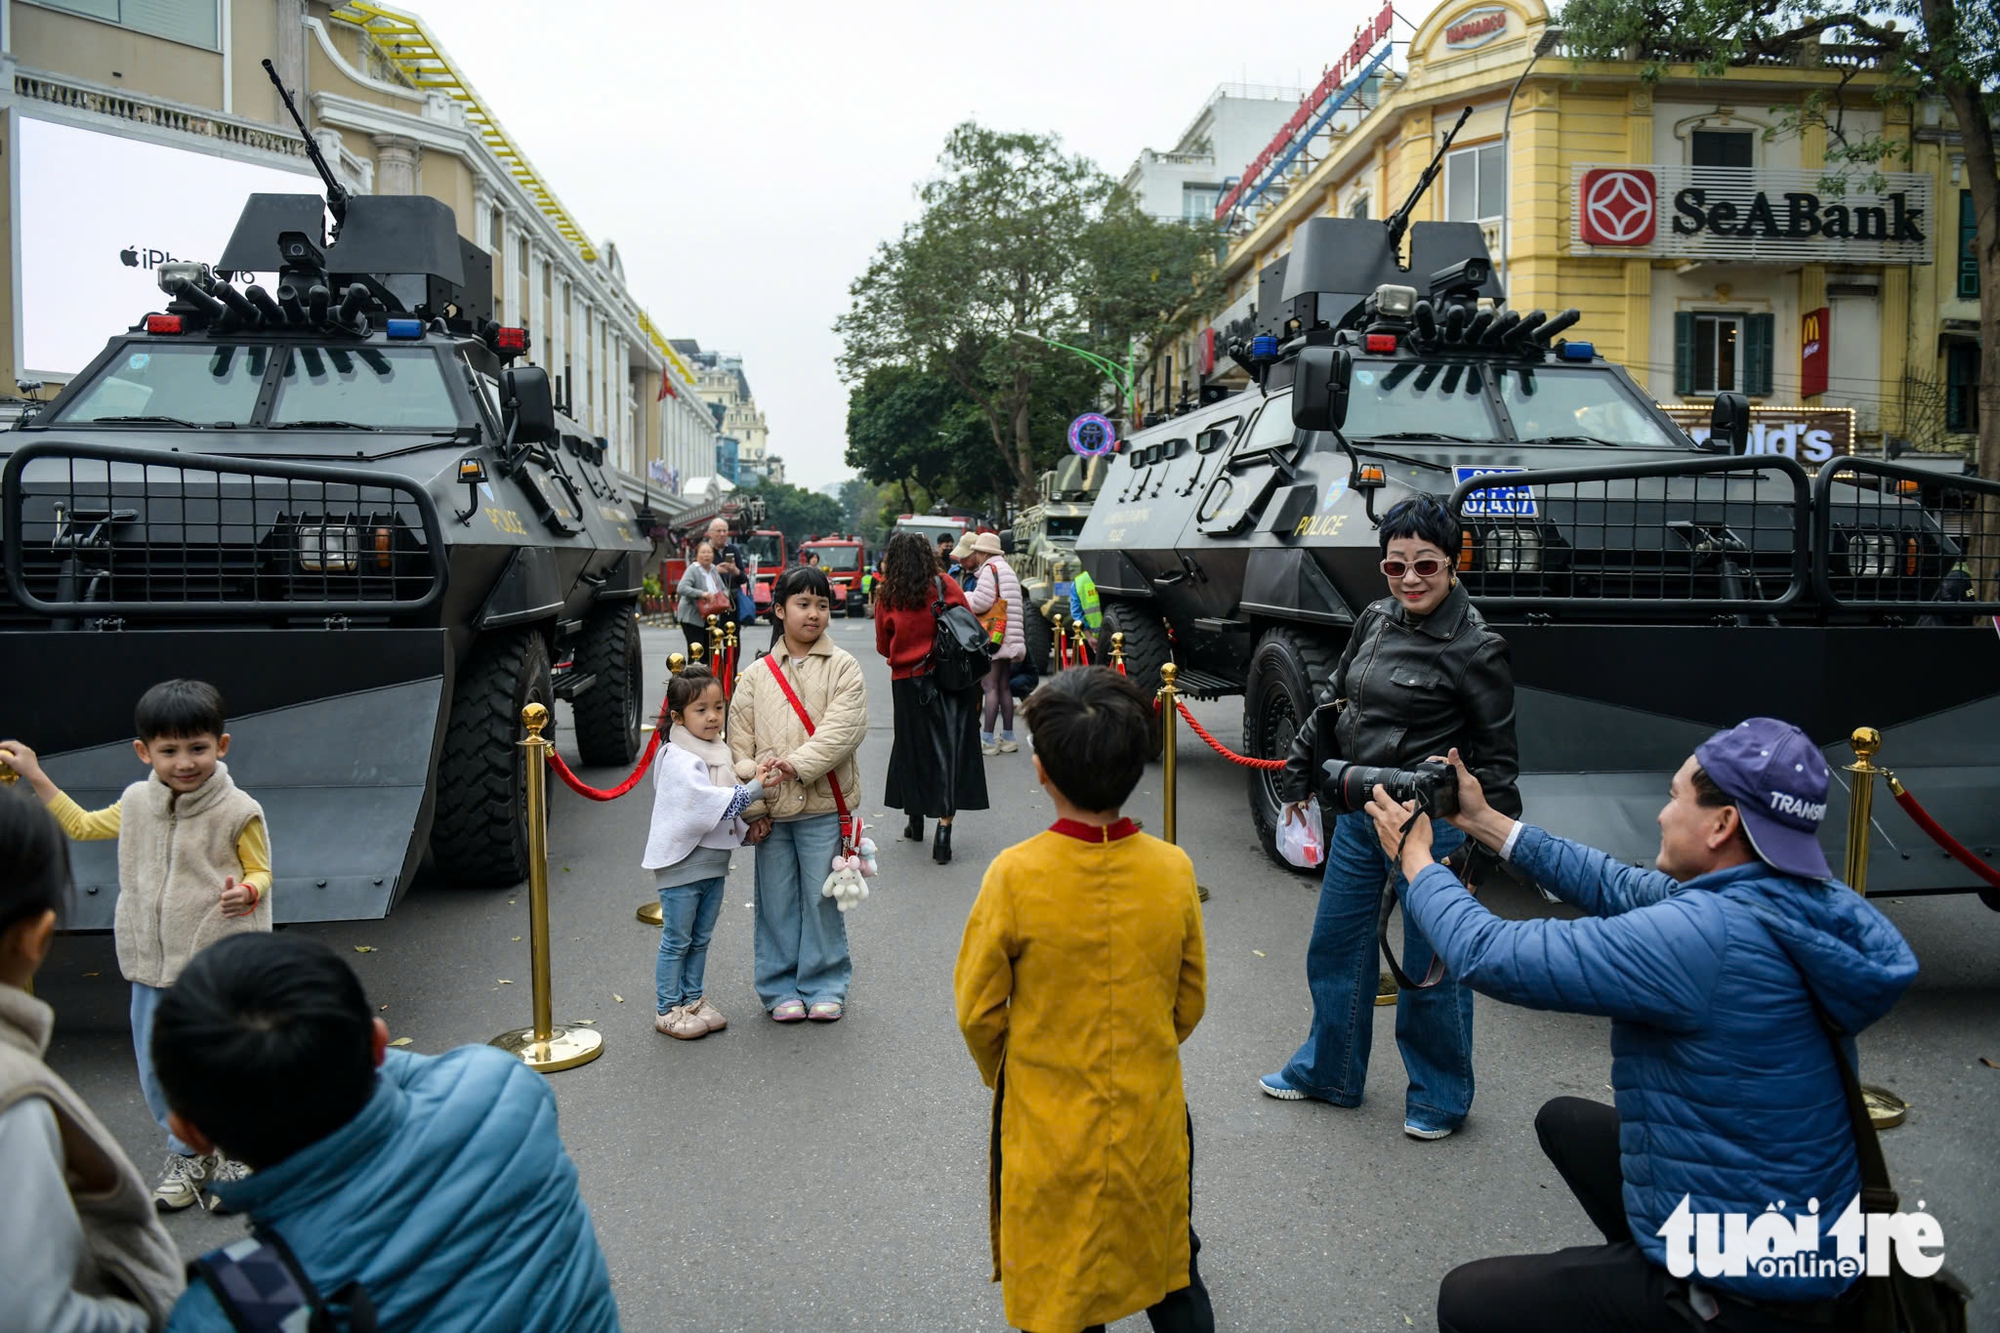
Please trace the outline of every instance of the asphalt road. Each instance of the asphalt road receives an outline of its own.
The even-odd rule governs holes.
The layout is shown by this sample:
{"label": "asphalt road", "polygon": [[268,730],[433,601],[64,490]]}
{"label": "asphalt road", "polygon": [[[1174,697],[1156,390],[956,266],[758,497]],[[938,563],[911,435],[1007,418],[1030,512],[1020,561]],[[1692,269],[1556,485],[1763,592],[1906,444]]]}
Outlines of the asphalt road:
{"label": "asphalt road", "polygon": [[[866,669],[873,721],[860,759],[882,861],[872,897],[848,918],[856,974],[844,1022],[780,1027],[763,1018],[750,984],[750,854],[739,854],[709,961],[709,994],[732,1021],[725,1033],[681,1044],[651,1031],[655,931],[633,919],[650,886],[640,868],[649,789],[607,806],[552,789],[552,919],[556,1018],[596,1020],[607,1050],[594,1064],[554,1075],[564,1137],[577,1165],[628,1328],[723,1330],[997,1330],[1006,1327],[998,1287],[987,1282],[986,1098],[954,1025],[950,970],[985,861],[1051,821],[1026,750],[987,760],[994,809],[961,817],[952,866],[937,868],[878,804],[891,738],[887,671],[873,654],[870,622],[835,621],[833,635]],[[1195,1219],[1220,1327],[1232,1329],[1433,1329],[1436,1283],[1452,1265],[1482,1256],[1596,1242],[1596,1234],[1537,1149],[1531,1119],[1544,1098],[1565,1093],[1610,1100],[1606,1021],[1476,1003],[1477,1101],[1466,1129],[1441,1143],[1414,1143],[1400,1133],[1403,1083],[1390,1009],[1377,1009],[1369,1099],[1357,1111],[1262,1098],[1254,1078],[1281,1065],[1303,1035],[1309,1011],[1302,961],[1317,886],[1268,862],[1251,839],[1241,774],[1185,733],[1180,742],[1180,834],[1208,888],[1209,1010],[1184,1049],[1185,1082],[1196,1125]],[[1892,1087],[1914,1105],[1908,1124],[1884,1139],[1897,1184],[1941,1221],[1948,1264],[1976,1288],[1974,1326],[1989,1326],[2000,1303],[2000,1067],[2000,969],[2000,918],[1969,896],[1885,904],[1923,961],[1914,991],[1862,1041],[1864,1078]],[[387,921],[306,927],[347,954],[396,1035],[429,1052],[486,1039],[530,1020],[526,890],[470,891],[421,883]],[[164,1151],[137,1091],[121,982],[108,935],[64,938],[37,984],[59,1013],[52,1058],[149,1173]],[[241,1234],[243,1222],[189,1211],[167,1223],[189,1257]],[[1195,708],[1225,742],[1240,735],[1240,706],[1233,700]],[[1157,832],[1161,794],[1155,767],[1128,810]],[[646,630],[649,674],[659,680],[678,632]],[[1548,910],[1530,893],[1495,891],[1491,905],[1508,916]]]}

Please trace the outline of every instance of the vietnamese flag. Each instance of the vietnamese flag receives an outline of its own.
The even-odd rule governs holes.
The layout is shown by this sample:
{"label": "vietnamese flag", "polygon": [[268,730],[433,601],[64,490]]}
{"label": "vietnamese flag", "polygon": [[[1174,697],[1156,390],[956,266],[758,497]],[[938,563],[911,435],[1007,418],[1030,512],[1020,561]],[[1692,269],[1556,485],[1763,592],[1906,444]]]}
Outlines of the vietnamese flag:
{"label": "vietnamese flag", "polygon": [[677,393],[672,384],[670,372],[663,369],[660,388],[655,401],[663,401],[669,397],[678,397]]}

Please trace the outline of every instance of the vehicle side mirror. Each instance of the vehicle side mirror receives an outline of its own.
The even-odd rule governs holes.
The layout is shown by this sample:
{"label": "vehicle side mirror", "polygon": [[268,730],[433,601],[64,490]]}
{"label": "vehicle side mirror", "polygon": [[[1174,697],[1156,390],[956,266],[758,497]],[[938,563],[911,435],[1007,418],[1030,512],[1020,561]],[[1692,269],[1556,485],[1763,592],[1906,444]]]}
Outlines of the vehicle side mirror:
{"label": "vehicle side mirror", "polygon": [[1716,395],[1713,402],[1710,426],[1710,439],[1712,443],[1725,446],[1730,454],[1741,455],[1747,451],[1750,425],[1750,409],[1747,397],[1741,394],[1724,392]]}
{"label": "vehicle side mirror", "polygon": [[1003,555],[1015,555],[1014,531],[1010,528],[1000,531],[999,538]]}
{"label": "vehicle side mirror", "polygon": [[523,364],[503,370],[501,380],[503,419],[517,444],[552,442],[558,438],[558,433],[550,381],[545,368]]}
{"label": "vehicle side mirror", "polygon": [[1300,351],[1295,365],[1291,412],[1295,428],[1311,431],[1338,431],[1344,423],[1347,411],[1352,370],[1352,353],[1343,347],[1309,346]]}

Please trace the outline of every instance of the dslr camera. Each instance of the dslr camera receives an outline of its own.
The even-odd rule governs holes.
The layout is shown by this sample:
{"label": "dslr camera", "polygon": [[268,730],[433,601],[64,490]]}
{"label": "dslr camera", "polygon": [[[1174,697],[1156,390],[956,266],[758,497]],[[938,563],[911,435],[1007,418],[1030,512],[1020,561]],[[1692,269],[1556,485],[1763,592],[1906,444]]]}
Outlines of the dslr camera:
{"label": "dslr camera", "polygon": [[1422,812],[1436,819],[1455,814],[1459,808],[1455,768],[1443,761],[1429,760],[1409,768],[1377,767],[1331,760],[1323,763],[1322,807],[1342,813],[1362,810],[1371,797],[1374,786],[1381,784],[1395,801],[1406,803],[1414,801]]}

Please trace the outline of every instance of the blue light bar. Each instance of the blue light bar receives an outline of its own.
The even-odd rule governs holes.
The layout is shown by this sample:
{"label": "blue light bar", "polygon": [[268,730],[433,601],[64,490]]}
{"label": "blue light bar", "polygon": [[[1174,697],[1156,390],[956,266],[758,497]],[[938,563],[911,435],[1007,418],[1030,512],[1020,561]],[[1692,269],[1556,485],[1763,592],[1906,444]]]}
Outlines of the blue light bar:
{"label": "blue light bar", "polygon": [[424,335],[424,328],[421,320],[413,318],[391,318],[385,321],[386,336],[391,339],[421,339]]}
{"label": "blue light bar", "polygon": [[1252,359],[1261,360],[1275,359],[1278,353],[1278,340],[1276,336],[1266,334],[1253,337],[1251,348]]}
{"label": "blue light bar", "polygon": [[1560,355],[1563,359],[1581,361],[1591,360],[1595,355],[1594,342],[1566,340],[1560,344]]}

